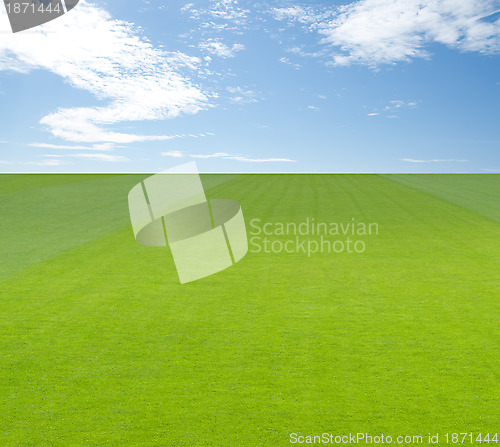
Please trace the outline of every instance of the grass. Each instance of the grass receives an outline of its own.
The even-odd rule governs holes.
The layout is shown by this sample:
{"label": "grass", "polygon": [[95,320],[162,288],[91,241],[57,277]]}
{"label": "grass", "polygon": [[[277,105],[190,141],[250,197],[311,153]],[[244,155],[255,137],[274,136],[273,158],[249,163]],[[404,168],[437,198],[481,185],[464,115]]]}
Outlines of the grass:
{"label": "grass", "polygon": [[[0,276],[0,446],[289,446],[291,432],[309,435],[367,432],[394,436],[452,432],[499,433],[500,383],[500,222],[499,175],[457,176],[303,175],[207,175],[202,178],[210,198],[231,198],[241,203],[247,224],[256,217],[264,222],[302,222],[308,217],[323,222],[378,222],[379,236],[362,237],[367,250],[362,254],[249,253],[232,268],[190,284],[179,285],[169,249],[139,246],[134,240],[128,218],[127,193],[144,175],[89,176],[25,175],[0,177],[0,193],[2,250]],[[287,236],[271,236],[284,242]]]}

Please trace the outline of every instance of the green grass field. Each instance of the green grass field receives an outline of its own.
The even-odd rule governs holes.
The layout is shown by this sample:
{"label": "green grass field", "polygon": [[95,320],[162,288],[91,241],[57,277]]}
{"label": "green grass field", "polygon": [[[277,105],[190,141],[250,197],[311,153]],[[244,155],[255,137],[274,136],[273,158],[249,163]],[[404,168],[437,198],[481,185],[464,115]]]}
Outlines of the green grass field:
{"label": "green grass field", "polygon": [[[290,433],[307,435],[359,433],[423,436],[457,432],[500,433],[500,175],[203,175],[208,198],[232,198],[241,204],[247,225],[253,219],[274,223],[300,222],[308,218],[326,222],[377,222],[380,234],[360,237],[366,244],[365,253],[250,253],[228,270],[192,283],[180,285],[169,249],[137,245],[131,230],[127,202],[128,190],[147,175],[6,175],[0,177],[1,240],[0,275],[0,446],[290,446]],[[270,236],[283,242],[287,236]]]}

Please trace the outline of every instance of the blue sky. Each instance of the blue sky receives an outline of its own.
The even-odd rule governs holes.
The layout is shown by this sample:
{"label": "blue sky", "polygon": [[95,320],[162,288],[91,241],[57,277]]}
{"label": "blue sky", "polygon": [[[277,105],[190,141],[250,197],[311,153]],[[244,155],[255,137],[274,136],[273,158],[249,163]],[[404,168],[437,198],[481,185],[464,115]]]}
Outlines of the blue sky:
{"label": "blue sky", "polygon": [[81,2],[69,14],[32,30],[12,35],[5,11],[0,7],[0,169],[4,172],[154,172],[194,160],[201,172],[500,172],[500,1],[494,0],[398,0],[245,2],[232,0],[170,1],[149,0],[136,2]]}

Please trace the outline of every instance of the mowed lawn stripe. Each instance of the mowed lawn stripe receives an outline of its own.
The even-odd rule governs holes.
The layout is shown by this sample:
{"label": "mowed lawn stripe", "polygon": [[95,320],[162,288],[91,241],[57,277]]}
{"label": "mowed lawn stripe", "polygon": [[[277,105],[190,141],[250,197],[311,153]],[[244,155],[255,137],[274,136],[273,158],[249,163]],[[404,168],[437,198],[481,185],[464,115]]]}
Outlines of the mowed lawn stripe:
{"label": "mowed lawn stripe", "polygon": [[388,179],[427,193],[470,210],[474,211],[495,221],[500,222],[500,174],[388,174],[383,176]]}
{"label": "mowed lawn stripe", "polygon": [[[33,175],[10,175],[0,179],[0,208],[2,212],[0,223],[3,256],[0,260],[0,280],[11,273],[24,267],[50,258],[65,250],[77,247],[105,234],[130,225],[127,198],[129,189],[149,175],[143,174],[118,175],[114,174],[37,174]],[[226,182],[236,176],[232,174],[202,176],[207,192],[214,186]]]}

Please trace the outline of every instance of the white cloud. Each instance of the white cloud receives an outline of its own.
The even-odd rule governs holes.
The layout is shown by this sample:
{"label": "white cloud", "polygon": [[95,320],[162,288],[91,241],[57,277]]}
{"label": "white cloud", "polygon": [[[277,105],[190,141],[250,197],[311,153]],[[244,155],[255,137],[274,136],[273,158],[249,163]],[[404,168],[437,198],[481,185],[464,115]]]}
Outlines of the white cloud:
{"label": "white cloud", "polygon": [[94,144],[92,146],[72,145],[60,145],[45,143],[30,143],[29,146],[32,147],[53,149],[62,150],[86,150],[107,151],[111,151],[120,146],[116,146],[116,145],[112,143],[108,143]]}
{"label": "white cloud", "polygon": [[29,162],[22,162],[22,164],[32,165],[39,166],[58,166],[66,164],[64,161],[55,159],[52,159],[44,161],[38,162],[33,161]]}
{"label": "white cloud", "polygon": [[289,58],[285,57],[281,57],[279,60],[280,62],[293,67],[298,70],[302,68],[303,67],[299,64],[298,64],[291,62]]}
{"label": "white cloud", "polygon": [[161,155],[163,156],[167,156],[177,158],[181,158],[185,156],[185,155],[182,151],[174,150],[175,151],[162,152]]}
{"label": "white cloud", "polygon": [[[77,154],[63,154],[65,155],[57,154],[59,155],[51,154],[44,154],[43,157],[52,158],[68,158],[68,157],[84,159],[96,161],[115,162],[126,162],[131,160],[123,156],[117,155],[104,154],[96,153],[79,153]],[[40,162],[42,163],[35,162],[31,162],[31,164],[46,164],[49,162]],[[60,164],[64,163],[59,160],[52,160],[54,161],[61,162]]]}
{"label": "white cloud", "polygon": [[254,91],[250,89],[246,89],[239,87],[227,87],[228,92],[233,95],[229,99],[232,103],[243,104],[247,104],[254,103],[258,102],[259,94]]}
{"label": "white cloud", "polygon": [[398,100],[392,100],[385,108],[386,110],[397,109],[398,109],[404,106],[405,105],[404,101]]}
{"label": "white cloud", "polygon": [[[384,106],[380,109],[368,114],[370,117],[381,115],[382,113],[388,118],[398,118],[398,116],[393,114],[394,112],[398,111],[398,112],[404,109],[412,109],[416,107],[420,101],[416,101],[406,102],[402,100],[391,100]],[[391,116],[386,114],[391,113]]]}
{"label": "white cloud", "polygon": [[321,110],[320,109],[320,108],[315,106],[310,105],[306,107],[310,110],[317,111]]}
{"label": "white cloud", "polygon": [[403,161],[413,163],[425,163],[429,161],[423,160],[421,160],[409,158],[404,158],[400,160]]}
{"label": "white cloud", "polygon": [[454,162],[467,162],[470,160],[458,159],[439,159],[425,160],[408,158],[404,158],[400,160],[403,161],[413,163],[433,163]]}
{"label": "white cloud", "polygon": [[284,21],[290,21],[302,24],[307,26],[309,30],[313,30],[319,24],[335,15],[338,9],[334,7],[329,9],[324,7],[318,8],[307,6],[293,5],[295,6],[272,8],[271,13],[277,20]]}
{"label": "white cloud", "polygon": [[275,18],[279,20],[287,20],[298,21],[302,23],[310,23],[310,19],[309,21],[307,15],[305,12],[305,8],[301,6],[297,5],[296,6],[275,8],[271,11]]}
{"label": "white cloud", "polygon": [[233,44],[231,47],[225,44],[219,39],[209,39],[205,41],[199,43],[199,48],[212,54],[222,58],[231,58],[236,56],[236,53],[245,49],[244,45],[240,44]]}
{"label": "white cloud", "polygon": [[[114,131],[108,127],[121,122],[174,118],[182,114],[192,114],[208,107],[208,95],[192,84],[183,71],[197,69],[201,60],[179,53],[170,53],[154,47],[142,36],[137,26],[120,20],[113,20],[106,11],[82,0],[72,12],[27,33],[9,34],[0,34],[0,69],[26,73],[36,69],[45,69],[60,76],[74,87],[88,91],[108,104],[92,107],[61,108],[42,118],[41,123],[47,127],[53,135],[74,142],[101,142],[124,143],[170,139],[164,135],[138,135]],[[7,20],[4,9],[0,7],[0,20]]]}
{"label": "white cloud", "polygon": [[192,3],[186,5],[180,10],[189,14],[192,19],[198,20],[202,21],[201,27],[219,31],[231,29],[242,30],[246,25],[248,21],[249,10],[245,9],[239,7],[237,0],[210,0],[210,5],[206,8],[200,9],[196,9]]}
{"label": "white cloud", "polygon": [[[98,154],[82,153],[77,154],[68,154],[64,156],[90,160],[94,161],[117,162],[126,162],[131,160],[123,156],[106,154]],[[48,156],[50,155],[45,155]]]}
{"label": "white cloud", "polygon": [[331,17],[326,16],[324,10],[296,7],[274,9],[272,12],[276,18],[299,24],[307,31],[316,31],[321,38],[320,43],[330,48],[330,55],[335,65],[347,65],[358,63],[374,66],[419,58],[431,57],[426,47],[436,43],[441,44],[464,51],[471,51],[485,53],[498,53],[500,49],[500,29],[498,20],[483,20],[498,10],[498,0],[361,0],[343,6],[330,8]]}
{"label": "white cloud", "polygon": [[284,158],[252,158],[241,156],[233,156],[229,157],[225,157],[223,158],[229,159],[246,162],[264,163],[269,162],[296,162],[296,160]]}
{"label": "white cloud", "polygon": [[218,152],[220,153],[206,154],[194,154],[188,155],[192,158],[198,158],[202,159],[213,158],[225,158],[232,157],[232,155],[226,153]]}
{"label": "white cloud", "polygon": [[308,51],[304,50],[304,46],[303,45],[301,46],[295,46],[287,49],[287,52],[291,53],[296,54],[303,57],[308,57],[317,58],[326,56],[328,53],[324,51],[324,49],[317,51]]}
{"label": "white cloud", "polygon": [[296,162],[296,160],[289,159],[283,158],[254,158],[237,154],[230,154],[222,152],[215,153],[209,154],[187,154],[180,151],[170,151],[161,153],[161,155],[166,156],[177,158],[182,157],[186,157],[198,159],[202,159],[219,158],[247,162],[263,163],[266,162]]}

